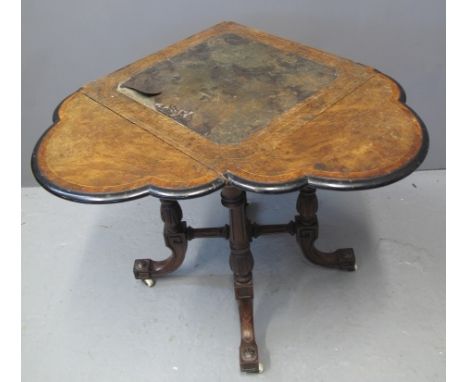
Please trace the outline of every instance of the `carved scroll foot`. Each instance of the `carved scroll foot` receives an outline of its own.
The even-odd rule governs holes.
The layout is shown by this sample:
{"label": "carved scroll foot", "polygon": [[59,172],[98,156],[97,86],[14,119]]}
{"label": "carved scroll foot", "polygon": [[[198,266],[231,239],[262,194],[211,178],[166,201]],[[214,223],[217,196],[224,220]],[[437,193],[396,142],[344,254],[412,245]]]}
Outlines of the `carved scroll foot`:
{"label": "carved scroll foot", "polygon": [[253,312],[253,290],[252,271],[254,263],[253,257],[250,248],[250,236],[248,230],[248,222],[246,216],[246,199],[245,192],[233,187],[225,187],[222,191],[221,195],[222,199],[222,204],[230,210],[230,228],[229,237],[231,253],[229,263],[234,275],[234,286],[236,299],[238,303],[239,311],[241,335],[241,342],[239,351],[240,359],[240,367],[241,371],[251,373],[257,373],[261,372],[262,368],[259,362],[258,348],[255,340]]}
{"label": "carved scroll foot", "polygon": [[296,239],[306,259],[315,264],[330,268],[334,268],[347,271],[355,271],[357,267],[354,252],[352,248],[343,248],[329,253],[321,251],[315,248],[314,243],[318,237],[318,222],[316,213],[318,208],[318,203],[315,189],[310,187],[306,187],[300,190],[297,202],[297,210],[299,214],[295,217]]}
{"label": "carved scroll foot", "polygon": [[149,259],[139,259],[135,260],[133,271],[136,279],[143,280],[146,285],[150,287],[154,285],[154,280],[158,277],[174,271],[180,267],[183,262],[187,248],[187,230],[186,223],[182,221],[182,211],[178,201],[161,200],[161,217],[164,223],[164,231],[163,233],[166,246],[172,251],[171,255],[166,259],[161,261],[157,261]]}
{"label": "carved scroll foot", "polygon": [[[342,270],[347,271],[355,271],[357,268],[354,252],[352,248],[346,248],[338,249],[333,252],[323,252],[315,248],[314,245],[302,245],[300,244],[304,257],[312,263],[321,266],[329,268],[333,268]],[[298,241],[300,240],[298,237]]]}

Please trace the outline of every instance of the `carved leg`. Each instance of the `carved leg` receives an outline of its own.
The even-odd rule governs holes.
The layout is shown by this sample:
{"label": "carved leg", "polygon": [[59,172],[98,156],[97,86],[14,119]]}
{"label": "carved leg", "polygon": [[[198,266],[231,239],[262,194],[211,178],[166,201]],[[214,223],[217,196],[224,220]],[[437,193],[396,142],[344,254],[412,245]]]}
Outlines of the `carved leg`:
{"label": "carved leg", "polygon": [[356,270],[355,257],[354,252],[352,248],[343,248],[330,253],[321,252],[315,248],[314,243],[318,236],[318,222],[316,214],[318,207],[318,203],[315,189],[311,187],[304,187],[299,194],[296,207],[299,214],[295,217],[296,233],[296,239],[305,257],[311,262],[318,265],[331,268],[335,268],[343,270],[352,271]]}
{"label": "carved leg", "polygon": [[229,237],[231,253],[230,256],[230,267],[234,274],[234,283],[235,295],[238,302],[240,319],[241,333],[240,356],[240,369],[245,372],[257,373],[261,371],[261,367],[258,357],[258,348],[255,340],[253,314],[253,292],[252,271],[254,263],[253,257],[250,248],[250,237],[247,228],[247,221],[245,211],[245,207],[246,201],[245,192],[233,187],[225,187],[222,191],[221,195],[222,199],[222,204],[230,210],[230,232]]}
{"label": "carved leg", "polygon": [[134,274],[136,279],[141,279],[149,286],[153,286],[155,277],[175,271],[183,262],[187,248],[187,230],[186,223],[182,221],[182,211],[178,201],[167,200],[161,199],[161,208],[160,206],[161,217],[164,223],[164,231],[163,233],[166,246],[170,249],[172,253],[167,259],[160,261],[156,261],[149,259],[136,259],[134,265]]}

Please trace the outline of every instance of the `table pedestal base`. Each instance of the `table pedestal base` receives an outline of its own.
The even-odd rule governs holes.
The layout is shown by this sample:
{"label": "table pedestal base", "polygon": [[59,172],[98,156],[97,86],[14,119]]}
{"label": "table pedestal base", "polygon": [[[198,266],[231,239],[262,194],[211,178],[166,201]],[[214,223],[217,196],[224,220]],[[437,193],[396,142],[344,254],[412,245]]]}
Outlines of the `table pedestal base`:
{"label": "table pedestal base", "polygon": [[296,207],[298,214],[293,221],[286,224],[260,225],[250,222],[246,215],[246,192],[231,186],[225,186],[221,193],[222,204],[230,211],[230,224],[222,227],[198,228],[189,227],[182,219],[182,211],[178,202],[171,200],[161,200],[161,217],[164,223],[164,238],[166,246],[171,250],[171,255],[163,261],[156,261],[149,259],[139,259],[135,261],[134,268],[135,278],[143,280],[148,286],[153,286],[156,278],[176,270],[184,261],[188,241],[195,238],[223,237],[229,240],[231,253],[229,263],[234,275],[234,284],[235,296],[238,303],[241,329],[240,360],[240,367],[243,372],[258,373],[262,369],[259,359],[258,349],[255,339],[253,313],[253,286],[252,271],[254,262],[250,247],[250,241],[260,235],[280,233],[287,233],[294,235],[306,259],[315,264],[326,267],[349,271],[356,270],[354,251],[350,248],[340,249],[330,253],[321,252],[315,248],[314,243],[318,237],[318,222],[316,213],[318,206],[315,188],[305,187],[300,190]]}

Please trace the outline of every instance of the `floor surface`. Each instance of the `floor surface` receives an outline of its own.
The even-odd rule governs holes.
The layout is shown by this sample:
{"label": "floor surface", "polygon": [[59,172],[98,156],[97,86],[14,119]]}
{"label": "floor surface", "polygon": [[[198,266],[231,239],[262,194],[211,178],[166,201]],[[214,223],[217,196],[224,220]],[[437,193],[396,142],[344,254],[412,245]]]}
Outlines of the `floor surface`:
{"label": "floor surface", "polygon": [[[319,191],[320,248],[354,247],[359,271],[352,273],[324,269],[308,263],[302,256],[294,238],[284,234],[256,239],[251,245],[254,256],[255,318],[257,341],[265,372],[260,375],[242,375],[238,365],[239,323],[228,260],[228,243],[223,239],[198,239],[190,242],[185,263],[176,273],[159,280],[152,289],[133,278],[132,267],[135,258],[164,258],[168,253],[163,243],[158,200],[151,198],[110,205],[83,205],[62,200],[39,188],[23,188],[22,195],[22,382],[232,381],[354,381],[358,382],[445,381],[445,171],[420,171],[395,184],[375,190],[352,192]],[[249,194],[249,215],[258,223],[285,223],[293,217],[297,193],[269,196]],[[227,211],[221,206],[217,192],[202,198],[181,202],[185,219],[195,227],[227,224]]]}

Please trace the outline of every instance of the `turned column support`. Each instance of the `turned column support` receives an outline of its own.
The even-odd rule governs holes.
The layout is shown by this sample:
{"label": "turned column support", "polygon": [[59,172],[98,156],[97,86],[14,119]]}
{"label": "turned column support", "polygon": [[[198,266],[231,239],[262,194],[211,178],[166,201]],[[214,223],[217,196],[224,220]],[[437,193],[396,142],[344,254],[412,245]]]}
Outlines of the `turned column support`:
{"label": "turned column support", "polygon": [[194,228],[187,226],[186,222],[182,221],[183,215],[181,207],[177,201],[161,199],[160,212],[161,218],[164,223],[163,235],[166,246],[171,250],[171,254],[165,260],[159,261],[148,259],[139,259],[135,260],[133,271],[136,279],[141,279],[149,286],[154,286],[154,280],[160,276],[173,272],[181,266],[184,260],[188,245],[188,241],[197,238],[206,238],[219,237],[228,239],[229,235],[229,226],[200,228]]}
{"label": "turned column support", "polygon": [[339,249],[330,253],[322,252],[315,248],[314,244],[318,237],[318,224],[317,215],[318,203],[315,189],[311,187],[305,187],[300,190],[296,203],[297,214],[294,220],[286,224],[262,225],[250,222],[246,215],[246,208],[247,204],[245,191],[232,186],[225,186],[221,193],[222,205],[229,209],[229,224],[221,227],[193,228],[187,226],[186,222],[182,220],[183,216],[181,208],[178,202],[174,200],[161,199],[160,211],[164,226],[163,234],[166,246],[170,249],[171,253],[165,260],[159,261],[148,259],[135,260],[134,269],[135,278],[143,280],[148,286],[154,285],[154,279],[158,277],[177,270],[183,263],[189,240],[196,238],[220,238],[229,239],[230,247],[229,263],[234,277],[234,289],[239,311],[241,338],[239,350],[240,366],[242,371],[252,373],[262,372],[262,366],[259,362],[258,347],[255,339],[253,305],[253,284],[252,273],[254,261],[250,248],[250,241],[262,235],[285,233],[296,235],[296,240],[307,260],[315,264],[327,267],[350,271],[355,270],[355,258],[353,250],[349,248]]}
{"label": "turned column support", "polygon": [[261,371],[261,365],[259,364],[258,349],[255,338],[253,312],[253,290],[252,271],[254,264],[254,260],[250,248],[250,242],[251,236],[248,228],[249,224],[246,215],[246,193],[234,187],[227,186],[221,191],[222,204],[229,209],[230,215],[230,226],[229,239],[231,252],[229,262],[232,271],[234,275],[234,284],[235,296],[238,303],[241,332],[241,342],[239,350],[240,362],[240,369],[245,372],[257,373]]}

